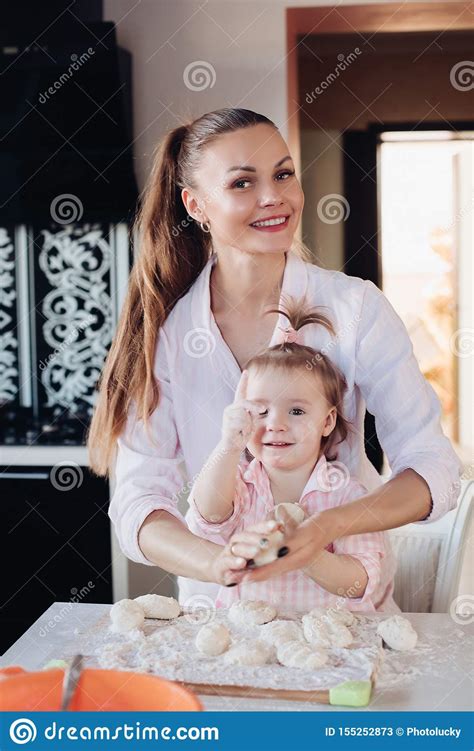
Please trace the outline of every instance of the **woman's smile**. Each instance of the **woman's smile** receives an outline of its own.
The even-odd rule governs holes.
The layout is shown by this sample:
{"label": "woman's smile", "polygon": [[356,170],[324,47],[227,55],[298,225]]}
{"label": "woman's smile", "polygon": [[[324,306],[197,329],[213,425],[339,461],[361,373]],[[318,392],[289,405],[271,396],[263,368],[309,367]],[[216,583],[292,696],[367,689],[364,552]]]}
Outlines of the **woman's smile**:
{"label": "woman's smile", "polygon": [[250,225],[253,228],[259,231],[273,232],[277,232],[287,228],[289,223],[290,215],[276,215],[268,218],[264,220],[260,220]]}

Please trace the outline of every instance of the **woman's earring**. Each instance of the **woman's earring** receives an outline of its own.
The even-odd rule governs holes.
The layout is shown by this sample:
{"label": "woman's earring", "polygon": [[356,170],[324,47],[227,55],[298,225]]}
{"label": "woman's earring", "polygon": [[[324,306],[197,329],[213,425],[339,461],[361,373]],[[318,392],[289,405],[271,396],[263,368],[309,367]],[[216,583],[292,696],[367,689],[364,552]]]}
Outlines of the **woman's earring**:
{"label": "woman's earring", "polygon": [[[210,233],[210,224],[209,222],[205,222],[203,223],[199,223],[201,228],[203,232],[208,233]],[[207,225],[207,228],[205,228],[205,225]]]}

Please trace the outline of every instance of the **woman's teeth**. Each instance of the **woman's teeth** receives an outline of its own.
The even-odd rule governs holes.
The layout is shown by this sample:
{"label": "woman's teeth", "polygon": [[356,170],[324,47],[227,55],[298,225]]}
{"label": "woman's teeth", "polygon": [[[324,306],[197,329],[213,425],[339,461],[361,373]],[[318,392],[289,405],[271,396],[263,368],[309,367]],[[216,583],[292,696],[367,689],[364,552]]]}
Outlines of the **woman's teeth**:
{"label": "woman's teeth", "polygon": [[252,226],[261,227],[271,226],[275,226],[283,223],[286,222],[287,217],[283,217],[279,218],[273,219],[253,223]]}

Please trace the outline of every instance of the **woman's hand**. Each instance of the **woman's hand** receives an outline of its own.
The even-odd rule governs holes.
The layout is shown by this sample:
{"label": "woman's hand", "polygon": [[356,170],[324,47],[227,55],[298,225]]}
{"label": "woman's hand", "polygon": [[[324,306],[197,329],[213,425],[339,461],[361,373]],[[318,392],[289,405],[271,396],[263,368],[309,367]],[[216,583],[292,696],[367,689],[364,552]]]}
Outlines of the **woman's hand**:
{"label": "woman's hand", "polygon": [[233,553],[231,549],[231,543],[228,543],[225,547],[221,547],[220,551],[213,560],[210,568],[208,580],[224,586],[231,586],[240,582],[246,569],[247,559]]}
{"label": "woman's hand", "polygon": [[214,559],[211,569],[211,580],[225,586],[232,586],[240,583],[248,570],[248,566],[254,556],[261,550],[260,541],[264,536],[270,534],[278,526],[278,522],[272,518],[258,523],[243,531],[234,534],[226,545]]}
{"label": "woman's hand", "polygon": [[254,431],[257,416],[265,410],[264,406],[255,401],[245,399],[248,377],[248,371],[244,370],[239,381],[236,391],[234,402],[225,408],[223,414],[222,434],[221,445],[225,450],[234,450],[243,451],[250,439]]}
{"label": "woman's hand", "polygon": [[[288,549],[288,554],[273,562],[247,572],[241,578],[241,582],[248,583],[260,581],[294,570],[304,568],[312,564],[320,551],[324,549],[334,538],[328,511],[324,511],[309,518],[297,526],[289,520],[285,522],[285,530],[289,536],[284,540]],[[239,554],[242,550],[235,545],[234,551]]]}

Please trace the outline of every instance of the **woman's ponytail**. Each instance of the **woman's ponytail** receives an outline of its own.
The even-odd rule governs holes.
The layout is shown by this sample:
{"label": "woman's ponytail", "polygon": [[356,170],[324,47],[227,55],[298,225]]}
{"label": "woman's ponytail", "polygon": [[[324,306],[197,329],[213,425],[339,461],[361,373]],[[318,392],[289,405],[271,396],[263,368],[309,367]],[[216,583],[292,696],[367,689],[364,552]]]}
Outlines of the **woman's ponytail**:
{"label": "woman's ponytail", "polygon": [[200,227],[187,213],[181,196],[182,188],[197,189],[196,179],[204,150],[219,135],[262,123],[276,127],[269,119],[250,110],[229,108],[206,114],[189,124],[184,124],[169,132],[159,143],[134,226],[137,247],[126,296],[113,341],[97,386],[98,397],[88,435],[89,461],[91,469],[98,475],[107,475],[112,465],[117,439],[124,429],[131,403],[136,407],[136,417],[148,425],[148,419],[158,405],[160,393],[153,366],[158,333],[175,304],[189,289],[202,271],[212,252],[211,235],[203,232]]}

